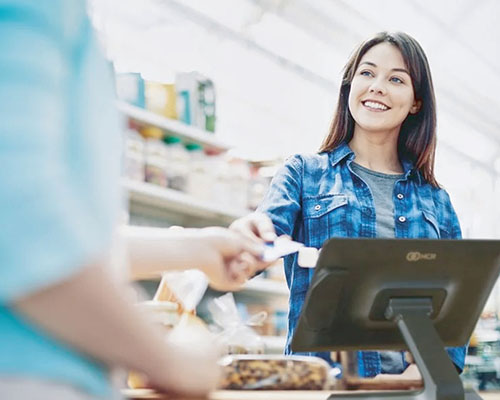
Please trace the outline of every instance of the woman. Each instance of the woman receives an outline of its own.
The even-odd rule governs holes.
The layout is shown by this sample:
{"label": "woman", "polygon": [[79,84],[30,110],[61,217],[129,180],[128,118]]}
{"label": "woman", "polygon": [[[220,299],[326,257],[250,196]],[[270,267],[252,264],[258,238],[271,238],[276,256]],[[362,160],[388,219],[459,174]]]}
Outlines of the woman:
{"label": "woman", "polygon": [[[359,45],[345,66],[337,107],[331,129],[317,154],[291,156],[273,179],[269,192],[256,213],[235,222],[231,228],[247,235],[268,240],[273,239],[274,231],[279,235],[285,234],[308,246],[319,248],[330,237],[436,238],[456,239],[461,237],[460,226],[448,195],[438,184],[434,176],[434,162],[436,142],[436,109],[433,86],[427,58],[419,44],[407,34],[381,32]],[[313,270],[300,268],[295,255],[285,258],[285,272],[290,291],[289,329],[286,352],[291,353],[290,344],[312,275]],[[403,352],[359,352],[360,375],[373,376],[382,373],[400,374],[408,367]],[[465,348],[449,348],[448,353],[459,371],[464,367]],[[328,361],[329,353],[316,353]],[[407,370],[412,377],[416,367]]]}

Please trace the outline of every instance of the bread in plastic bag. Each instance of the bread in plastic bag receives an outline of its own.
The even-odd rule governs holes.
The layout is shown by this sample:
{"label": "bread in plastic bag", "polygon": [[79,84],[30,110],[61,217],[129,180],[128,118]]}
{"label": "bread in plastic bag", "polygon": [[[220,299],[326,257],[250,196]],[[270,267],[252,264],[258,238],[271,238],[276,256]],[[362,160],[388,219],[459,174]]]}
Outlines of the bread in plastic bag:
{"label": "bread in plastic bag", "polygon": [[322,390],[328,387],[330,366],[322,359],[317,357],[301,356],[269,355],[229,355],[219,360],[222,367],[222,378],[219,384],[219,389],[234,390]]}

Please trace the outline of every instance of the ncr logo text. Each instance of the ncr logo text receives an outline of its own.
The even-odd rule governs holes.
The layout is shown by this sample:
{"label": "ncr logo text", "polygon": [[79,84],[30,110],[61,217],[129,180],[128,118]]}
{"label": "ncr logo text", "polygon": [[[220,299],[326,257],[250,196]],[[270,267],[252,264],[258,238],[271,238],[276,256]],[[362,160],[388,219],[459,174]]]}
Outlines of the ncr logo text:
{"label": "ncr logo text", "polygon": [[436,253],[423,253],[416,251],[414,252],[408,252],[406,256],[407,261],[414,262],[424,260],[430,261],[436,259],[437,255]]}

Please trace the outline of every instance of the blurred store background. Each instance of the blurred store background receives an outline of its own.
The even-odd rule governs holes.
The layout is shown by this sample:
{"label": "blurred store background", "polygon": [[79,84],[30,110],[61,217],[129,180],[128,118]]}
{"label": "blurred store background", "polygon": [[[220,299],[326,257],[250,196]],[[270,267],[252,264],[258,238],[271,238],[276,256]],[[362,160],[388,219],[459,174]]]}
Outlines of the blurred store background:
{"label": "blurred store background", "polygon": [[[426,51],[432,70],[438,105],[438,150],[436,168],[437,179],[449,192],[458,214],[465,238],[500,238],[500,2],[493,0],[402,1],[282,0],[91,0],[88,6],[106,53],[116,71],[118,106],[127,121],[124,136],[126,143],[124,186],[130,196],[130,223],[159,226],[180,225],[184,226],[227,225],[234,219],[255,208],[265,192],[269,180],[284,158],[294,153],[315,152],[326,133],[333,115],[342,69],[353,48],[368,35],[383,30],[402,30],[414,36]],[[500,288],[497,284],[479,322],[467,360],[468,368],[462,377],[472,385],[484,388],[500,387]],[[282,351],[287,293],[281,268],[278,264],[265,275],[254,280],[237,297],[240,309],[249,315],[264,309],[271,317],[261,331],[268,336],[268,351]]]}

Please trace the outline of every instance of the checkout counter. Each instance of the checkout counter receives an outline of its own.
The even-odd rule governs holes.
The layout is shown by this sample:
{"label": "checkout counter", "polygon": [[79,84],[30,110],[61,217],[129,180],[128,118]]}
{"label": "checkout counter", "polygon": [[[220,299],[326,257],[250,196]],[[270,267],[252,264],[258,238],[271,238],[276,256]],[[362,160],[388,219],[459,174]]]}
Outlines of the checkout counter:
{"label": "checkout counter", "polygon": [[[326,242],[322,248],[292,341],[292,350],[299,352],[385,349],[409,349],[422,377],[403,388],[401,382],[386,380],[375,391],[366,386],[341,385],[354,390],[313,390],[327,386],[310,386],[308,390],[255,390],[247,385],[246,390],[221,390],[210,393],[209,400],[379,400],[384,399],[401,400],[500,399],[500,393],[484,392],[479,394],[471,390],[465,390],[456,369],[444,347],[464,346],[468,341],[490,293],[500,273],[500,240],[441,240],[355,239],[335,238]],[[124,390],[124,395],[131,400],[148,399],[185,400],[181,397],[156,395],[152,390]],[[350,378],[362,381],[372,381],[350,373],[344,365],[344,380]],[[239,364],[234,370],[239,373],[243,370]],[[230,389],[239,389],[239,386],[221,386]]]}
{"label": "checkout counter", "polygon": [[[253,391],[216,391],[210,394],[208,400],[326,400],[331,394],[343,394],[347,392],[339,391]],[[156,394],[152,391],[145,389],[137,389],[133,390],[125,390],[124,394],[128,400],[199,400],[194,398],[189,399],[173,396],[163,396]],[[500,400],[500,392],[483,392],[479,395],[485,400]],[[364,391],[357,391],[358,394]]]}

